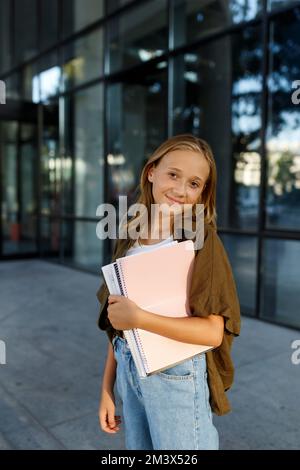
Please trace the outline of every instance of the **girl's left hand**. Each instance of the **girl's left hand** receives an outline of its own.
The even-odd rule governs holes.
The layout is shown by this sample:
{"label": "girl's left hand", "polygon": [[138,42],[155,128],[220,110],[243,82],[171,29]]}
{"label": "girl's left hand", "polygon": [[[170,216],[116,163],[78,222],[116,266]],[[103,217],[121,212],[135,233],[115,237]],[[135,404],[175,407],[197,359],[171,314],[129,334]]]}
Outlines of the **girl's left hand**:
{"label": "girl's left hand", "polygon": [[138,327],[141,310],[137,305],[137,304],[126,297],[121,295],[109,295],[108,300],[109,305],[107,309],[109,319],[113,327],[117,330],[125,330],[134,328]]}

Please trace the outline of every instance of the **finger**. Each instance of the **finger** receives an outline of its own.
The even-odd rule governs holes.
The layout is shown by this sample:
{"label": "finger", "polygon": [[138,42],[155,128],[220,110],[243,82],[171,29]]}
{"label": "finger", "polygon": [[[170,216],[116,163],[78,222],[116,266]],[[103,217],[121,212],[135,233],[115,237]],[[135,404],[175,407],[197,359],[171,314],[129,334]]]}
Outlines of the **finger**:
{"label": "finger", "polygon": [[119,301],[124,297],[121,295],[109,295],[108,300],[114,302]]}
{"label": "finger", "polygon": [[114,415],[109,415],[108,418],[108,425],[110,428],[114,428],[116,425],[116,423]]}
{"label": "finger", "polygon": [[114,433],[118,430],[117,427],[113,426],[115,427],[110,426],[107,421],[106,421],[103,426],[102,429],[105,432],[110,433]]}
{"label": "finger", "polygon": [[104,432],[114,434],[112,433],[116,433],[119,429],[120,428],[112,429],[108,427],[105,427],[103,430]]}
{"label": "finger", "polygon": [[110,433],[115,433],[119,430],[119,426],[117,425],[113,427],[111,427],[107,425],[105,431],[105,432]]}
{"label": "finger", "polygon": [[104,412],[100,414],[100,424],[102,431],[106,432],[111,433],[113,432],[108,425],[107,420],[107,414],[108,413]]}
{"label": "finger", "polygon": [[119,430],[119,425],[121,421],[120,418],[120,416],[116,416],[116,415],[108,418],[108,429],[111,431],[115,432]]}

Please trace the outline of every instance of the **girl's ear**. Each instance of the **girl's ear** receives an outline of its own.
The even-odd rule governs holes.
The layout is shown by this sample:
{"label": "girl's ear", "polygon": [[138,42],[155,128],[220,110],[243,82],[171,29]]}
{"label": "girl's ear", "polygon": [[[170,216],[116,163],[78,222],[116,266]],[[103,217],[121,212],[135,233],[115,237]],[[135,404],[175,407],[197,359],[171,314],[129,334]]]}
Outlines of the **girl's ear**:
{"label": "girl's ear", "polygon": [[148,171],[148,175],[147,173],[148,180],[149,182],[153,182],[153,178],[154,164],[153,167],[152,165]]}

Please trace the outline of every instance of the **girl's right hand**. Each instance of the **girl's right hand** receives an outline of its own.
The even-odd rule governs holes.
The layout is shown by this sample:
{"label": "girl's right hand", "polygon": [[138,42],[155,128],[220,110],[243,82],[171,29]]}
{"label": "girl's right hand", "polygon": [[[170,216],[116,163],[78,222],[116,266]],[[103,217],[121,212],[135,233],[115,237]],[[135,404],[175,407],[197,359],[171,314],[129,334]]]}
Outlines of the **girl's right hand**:
{"label": "girl's right hand", "polygon": [[102,394],[99,407],[99,420],[102,431],[109,433],[115,433],[119,431],[119,425],[121,422],[121,417],[115,415],[115,402],[114,393],[104,390],[106,391],[102,391]]}

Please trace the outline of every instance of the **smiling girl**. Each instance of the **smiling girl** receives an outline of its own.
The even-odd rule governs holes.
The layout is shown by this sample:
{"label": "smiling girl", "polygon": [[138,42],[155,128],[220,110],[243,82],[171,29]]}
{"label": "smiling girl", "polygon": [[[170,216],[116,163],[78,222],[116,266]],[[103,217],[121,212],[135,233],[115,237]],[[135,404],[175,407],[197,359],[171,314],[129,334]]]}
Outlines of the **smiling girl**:
{"label": "smiling girl", "polygon": [[[229,412],[230,406],[225,392],[232,386],[234,369],[231,357],[232,339],[240,334],[240,310],[232,271],[223,245],[216,232],[216,212],[215,205],[216,183],[216,167],[210,147],[205,141],[189,134],[174,136],[164,142],[153,154],[146,163],[141,174],[138,203],[144,204],[150,214],[152,204],[168,204],[174,213],[182,208],[184,204],[191,204],[194,209],[200,202],[204,207],[204,243],[200,249],[195,247],[195,259],[188,299],[191,315],[187,317],[176,318],[156,314],[141,308],[128,298],[109,294],[106,283],[96,293],[102,305],[98,323],[101,329],[106,331],[109,339],[108,352],[102,383],[99,416],[101,429],[108,433],[116,433],[122,420],[115,414],[114,384],[115,380],[123,407],[126,449],[162,450],[171,449],[180,450],[219,449],[218,433],[213,423],[212,412],[221,415]],[[213,350],[195,356],[168,369],[143,378],[139,377],[130,350],[122,332],[134,328],[140,328],[181,342],[214,346]],[[136,241],[130,238],[117,240],[112,261],[121,257],[155,249],[173,240],[184,241],[184,237],[176,237],[173,218],[171,218],[171,236],[166,238],[160,222],[149,220],[148,233],[142,232],[143,237]],[[134,218],[128,222],[128,227],[134,222]]]}

